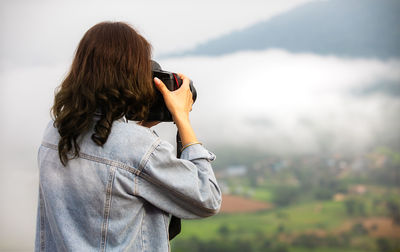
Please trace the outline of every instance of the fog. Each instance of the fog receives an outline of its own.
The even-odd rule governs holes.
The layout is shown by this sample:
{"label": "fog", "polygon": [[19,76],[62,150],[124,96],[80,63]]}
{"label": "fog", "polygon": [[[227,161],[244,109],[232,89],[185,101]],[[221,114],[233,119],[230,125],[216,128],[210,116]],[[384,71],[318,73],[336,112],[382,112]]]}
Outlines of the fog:
{"label": "fog", "polygon": [[[195,57],[164,59],[158,60],[164,69],[185,73],[193,80],[198,92],[198,98],[191,113],[191,118],[199,139],[211,148],[218,145],[232,145],[252,146],[267,152],[284,154],[297,153],[313,153],[323,151],[363,151],[377,144],[399,141],[399,113],[400,105],[398,97],[381,92],[364,95],[354,92],[370,85],[386,81],[400,83],[399,60],[386,61],[361,59],[348,59],[307,54],[293,54],[280,50],[269,50],[260,52],[244,52],[218,57]],[[52,103],[54,90],[65,75],[68,68],[68,63],[51,66],[15,68],[2,71],[2,142],[7,144],[1,146],[1,195],[4,200],[1,206],[0,221],[5,228],[1,228],[2,246],[9,248],[17,245],[28,248],[32,245],[35,224],[37,180],[36,153],[44,127],[50,118],[49,110]],[[156,127],[162,137],[170,141],[174,140],[174,126],[170,123]]]}
{"label": "fog", "polygon": [[[122,20],[130,22],[150,40],[154,48],[154,57],[164,69],[184,73],[193,80],[199,96],[190,116],[199,139],[212,150],[216,146],[250,146],[269,153],[286,154],[298,154],[324,152],[361,152],[379,144],[391,145],[400,143],[399,97],[382,90],[362,92],[375,84],[392,83],[397,90],[400,83],[400,63],[398,59],[386,60],[343,58],[310,54],[295,54],[277,49],[254,52],[250,51],[214,57],[161,58],[164,53],[189,48],[214,37],[268,18],[307,1],[297,1],[281,1],[277,4],[257,0],[245,6],[237,2],[226,1],[191,4],[175,1],[170,5],[161,1],[136,4],[124,0],[112,6],[101,0],[93,9],[89,2],[3,1],[0,6],[2,21],[0,27],[2,34],[0,53],[0,113],[1,123],[0,196],[3,200],[0,206],[0,251],[10,250],[31,251],[34,243],[38,181],[38,169],[36,163],[36,155],[45,125],[50,119],[50,112],[55,90],[65,76],[71,63],[73,52],[84,32],[95,23],[105,20]],[[174,125],[170,123],[155,127],[162,137],[172,142],[174,138]],[[179,5],[177,16],[170,16]]]}
{"label": "fog", "polygon": [[375,84],[389,82],[398,88],[400,83],[400,61],[396,60],[383,61],[377,60],[339,58],[332,56],[326,57],[309,54],[293,54],[280,50],[268,50],[259,52],[244,52],[213,58],[197,58],[171,59],[161,62],[168,68],[186,73],[192,77],[198,90],[198,101],[195,105],[192,117],[202,137],[210,143],[242,144],[256,146],[272,153],[314,153],[320,151],[364,151],[377,144],[388,144],[388,141],[399,142],[399,98],[388,93],[377,91],[365,95],[361,91]]}

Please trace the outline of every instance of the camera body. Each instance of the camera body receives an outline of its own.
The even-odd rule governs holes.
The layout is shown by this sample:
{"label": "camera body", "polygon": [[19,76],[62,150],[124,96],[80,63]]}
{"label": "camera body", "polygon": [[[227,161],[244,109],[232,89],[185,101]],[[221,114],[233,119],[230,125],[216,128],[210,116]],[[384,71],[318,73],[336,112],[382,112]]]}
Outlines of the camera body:
{"label": "camera body", "polygon": [[[162,94],[156,89],[156,98],[150,109],[147,121],[157,121],[168,122],[173,121],[172,116],[165,104]],[[177,74],[172,72],[165,71],[161,70],[153,70],[153,78],[156,77],[162,81],[170,91],[176,90],[182,85],[183,81]],[[192,79],[189,84],[192,95],[193,101],[195,101],[197,97],[197,93],[193,85]]]}
{"label": "camera body", "polygon": [[[153,83],[156,95],[154,103],[151,105],[147,119],[149,122],[153,121],[168,122],[172,122],[173,120],[172,116],[165,104],[162,94],[158,90],[155,85],[154,80]],[[176,90],[182,85],[183,81],[178,74],[171,72],[162,70],[160,65],[156,61],[152,61],[152,70],[153,80],[155,76],[156,77],[161,80],[170,91]],[[192,80],[190,80],[190,89],[192,93],[193,102],[195,102],[197,95],[196,89],[194,88]],[[125,115],[128,120],[133,117],[129,113]]]}

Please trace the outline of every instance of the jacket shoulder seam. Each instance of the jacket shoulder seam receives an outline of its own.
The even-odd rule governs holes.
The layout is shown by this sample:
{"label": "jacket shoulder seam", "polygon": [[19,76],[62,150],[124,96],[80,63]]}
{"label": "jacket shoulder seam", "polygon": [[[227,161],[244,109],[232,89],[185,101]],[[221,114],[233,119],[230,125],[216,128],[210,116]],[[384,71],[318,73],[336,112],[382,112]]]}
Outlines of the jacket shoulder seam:
{"label": "jacket shoulder seam", "polygon": [[[79,156],[79,157],[87,160],[105,164],[108,165],[128,171],[136,175],[137,175],[141,174],[139,170],[124,163],[119,161],[113,160],[111,160],[104,158],[92,155],[87,154],[80,151]],[[57,145],[46,142],[42,142],[42,146],[58,151],[58,147]]]}
{"label": "jacket shoulder seam", "polygon": [[146,165],[150,157],[150,156],[155,150],[159,144],[160,144],[161,140],[160,138],[157,138],[153,143],[141,160],[139,166],[139,172],[140,174]]}
{"label": "jacket shoulder seam", "polygon": [[[144,172],[142,172],[148,161],[151,155],[160,143],[162,139],[158,138],[152,145],[146,153],[140,162],[139,169],[134,168],[124,163],[95,156],[80,152],[78,157],[85,159],[96,162],[101,163],[126,170],[136,175],[141,177],[151,183],[155,185],[162,186],[160,183]],[[211,209],[203,206],[194,201],[180,192],[172,188],[166,187],[168,188],[164,188],[177,196],[190,201],[200,209],[210,214],[214,214],[219,211],[216,209]],[[42,146],[58,151],[58,146],[47,142],[42,142]],[[203,216],[203,214],[199,214],[199,216]]]}

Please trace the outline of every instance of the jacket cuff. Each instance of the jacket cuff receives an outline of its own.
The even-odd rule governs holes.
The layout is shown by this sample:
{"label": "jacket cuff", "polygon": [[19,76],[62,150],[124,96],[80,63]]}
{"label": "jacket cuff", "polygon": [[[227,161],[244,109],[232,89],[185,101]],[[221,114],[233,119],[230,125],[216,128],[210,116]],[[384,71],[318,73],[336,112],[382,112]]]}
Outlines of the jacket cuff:
{"label": "jacket cuff", "polygon": [[187,147],[182,151],[181,156],[182,157],[179,158],[188,160],[205,159],[209,161],[211,161],[215,160],[216,157],[214,153],[211,152],[206,149],[200,144],[195,144]]}

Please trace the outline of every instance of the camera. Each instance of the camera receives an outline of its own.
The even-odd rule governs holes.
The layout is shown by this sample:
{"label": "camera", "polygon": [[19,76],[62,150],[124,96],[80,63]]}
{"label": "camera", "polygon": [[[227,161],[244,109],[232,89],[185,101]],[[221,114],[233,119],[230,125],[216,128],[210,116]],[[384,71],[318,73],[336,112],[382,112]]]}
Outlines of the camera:
{"label": "camera", "polygon": [[[172,116],[165,104],[163,97],[156,87],[155,88],[156,92],[156,96],[155,101],[150,108],[148,116],[147,121],[154,121],[169,122],[173,121]],[[176,90],[182,85],[183,81],[176,73],[166,71],[162,70],[160,65],[156,61],[152,61],[152,66],[153,80],[155,76],[160,79],[166,86],[170,91]],[[192,95],[193,101],[194,103],[198,95],[195,88],[192,81],[191,79],[189,84]]]}
{"label": "camera", "polygon": [[[152,121],[169,122],[174,121],[171,114],[166,106],[162,95],[155,86],[154,79],[153,83],[155,90],[155,95],[156,95],[154,103],[150,107],[148,116],[146,120],[150,122]],[[178,74],[171,72],[162,70],[160,65],[155,61],[151,60],[153,80],[155,76],[156,77],[161,80],[170,91],[176,90],[182,85],[183,81]],[[193,101],[194,103],[198,95],[195,88],[192,81],[191,79],[189,84],[192,95]],[[128,112],[125,116],[129,121],[133,117],[132,113]]]}

